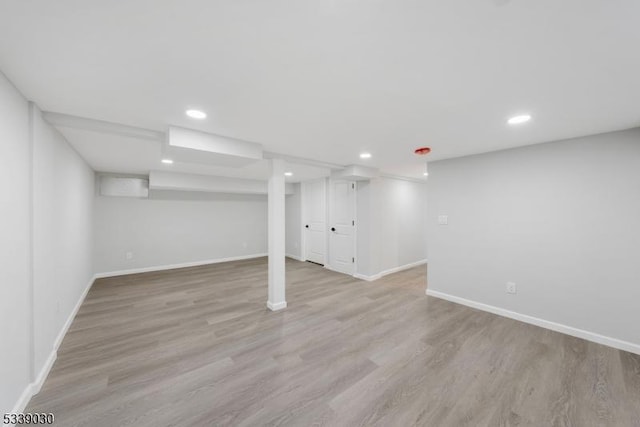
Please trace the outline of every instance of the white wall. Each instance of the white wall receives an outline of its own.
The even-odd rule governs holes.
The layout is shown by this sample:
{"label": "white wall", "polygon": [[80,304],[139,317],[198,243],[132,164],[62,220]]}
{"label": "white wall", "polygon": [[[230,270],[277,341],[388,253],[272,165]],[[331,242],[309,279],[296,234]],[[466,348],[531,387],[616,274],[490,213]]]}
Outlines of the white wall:
{"label": "white wall", "polygon": [[[96,272],[102,273],[222,259],[227,258],[267,254],[267,198],[261,195],[251,195],[164,191],[152,191],[149,199],[95,196],[94,233],[95,237],[94,266]],[[133,253],[133,259],[126,260],[126,252]]]}
{"label": "white wall", "polygon": [[0,207],[2,218],[0,224],[0,325],[0,413],[10,412],[31,380],[31,348],[30,344],[31,322],[30,245],[30,163],[29,124],[28,103],[0,72],[0,142],[3,154],[0,159]]}
{"label": "white wall", "polygon": [[371,181],[360,181],[356,183],[356,211],[357,223],[356,246],[356,275],[360,275],[366,277],[371,277],[379,273],[377,251],[373,244],[376,240],[373,235],[376,231],[374,227],[374,223],[375,209],[372,203],[373,191]]}
{"label": "white wall", "polygon": [[286,241],[285,251],[288,256],[300,259],[302,255],[301,240],[302,227],[301,220],[301,184],[298,183],[293,185],[293,194],[286,196],[285,205],[285,235]]}
{"label": "white wall", "polygon": [[[428,289],[635,344],[640,344],[640,281],[640,128],[628,131],[605,134],[437,162],[430,164],[428,226],[429,263]],[[506,281],[516,282],[517,295],[505,294]],[[437,225],[437,215],[448,215],[449,225]]]}
{"label": "white wall", "polygon": [[4,76],[0,73],[0,138],[4,155],[0,157],[0,182],[2,219],[0,227],[0,257],[2,264],[0,271],[0,337],[2,344],[0,352],[0,412],[21,411],[41,383],[56,355],[56,344],[92,276],[91,254],[92,248],[91,226],[93,195],[93,172],[60,135],[44,122],[36,106],[28,103]]}
{"label": "white wall", "polygon": [[57,131],[44,121],[40,111],[35,105],[31,103],[33,158],[33,234],[34,340],[35,373],[40,372],[54,352],[56,341],[82,295],[93,279],[92,262],[93,238],[92,215],[94,192],[94,172]]}
{"label": "white wall", "polygon": [[381,177],[366,181],[358,182],[357,193],[357,274],[370,277],[426,260],[426,247],[425,243],[426,227],[425,211],[426,199],[426,184],[418,182]]}
{"label": "white wall", "polygon": [[378,187],[376,204],[374,206],[374,211],[377,216],[378,246],[380,251],[379,260],[379,270],[383,271],[425,260],[426,256],[426,249],[424,242],[426,225],[425,210],[425,184],[402,180],[385,178],[374,179],[374,184]]}
{"label": "white wall", "polygon": [[[149,188],[153,190],[192,191],[198,191],[212,193],[255,194],[267,195],[268,191],[267,186],[267,181],[263,180],[245,179],[227,177],[204,175],[157,171],[151,171],[149,175]],[[285,195],[293,194],[294,190],[294,184],[290,183],[285,183]]]}

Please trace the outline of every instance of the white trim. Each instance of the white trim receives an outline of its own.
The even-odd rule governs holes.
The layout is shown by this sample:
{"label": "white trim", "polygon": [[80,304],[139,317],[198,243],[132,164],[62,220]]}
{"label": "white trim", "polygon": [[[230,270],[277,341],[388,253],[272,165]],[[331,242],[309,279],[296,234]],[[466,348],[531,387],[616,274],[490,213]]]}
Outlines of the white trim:
{"label": "white trim", "polygon": [[423,259],[415,262],[396,267],[392,268],[370,276],[365,275],[357,273],[352,276],[362,280],[370,281],[374,281],[383,277],[387,275],[391,274],[405,270],[422,265],[427,264],[427,259]]}
{"label": "white trim", "polygon": [[54,364],[57,359],[57,351],[59,346],[55,344],[49,356],[42,367],[36,379],[30,385],[31,393],[32,397],[39,393],[45,381],[48,376],[50,371]]}
{"label": "white trim", "polygon": [[85,299],[90,289],[97,277],[94,275],[84,290],[67,320],[64,325],[57,338],[53,346],[57,349],[61,344],[73,321]]}
{"label": "white trim", "polygon": [[264,257],[268,255],[267,253],[259,253],[257,254],[253,254],[240,256],[198,261],[173,264],[147,267],[98,273],[95,276],[96,279],[125,275],[159,271],[191,267],[235,261],[251,259]]}
{"label": "white trim", "polygon": [[286,301],[282,301],[277,303],[272,303],[271,301],[267,301],[267,307],[272,311],[276,311],[281,310],[287,307],[287,303]]}
{"label": "white trim", "polygon": [[290,258],[295,260],[304,262],[305,260],[301,257],[296,255],[290,254],[285,254],[286,257]]}
{"label": "white trim", "polygon": [[[151,267],[95,274],[91,278],[59,333],[54,343],[52,351],[34,381],[26,386],[23,392],[14,406],[12,413],[21,413],[25,409],[32,397],[39,393],[53,366],[57,358],[57,352],[65,336],[74,320],[90,289],[96,279],[121,275],[152,271],[156,271],[187,267],[211,264],[216,263],[255,258],[266,256],[268,254],[254,254],[252,255],[186,263]],[[278,310],[286,308],[286,301],[276,304],[267,303],[269,307],[273,306],[272,310]]]}
{"label": "white trim", "polygon": [[353,218],[352,222],[353,232],[353,247],[352,251],[353,255],[353,274],[356,274],[358,269],[358,264],[359,258],[357,249],[358,233],[358,226],[359,222],[358,217],[357,203],[358,191],[358,182],[351,180],[353,192]]}
{"label": "white trim", "polygon": [[[59,333],[54,343],[52,351],[34,381],[26,386],[23,392],[14,406],[12,413],[21,413],[25,409],[32,397],[39,393],[46,379],[57,358],[57,352],[63,340],[78,312],[95,280],[101,278],[144,272],[157,271],[225,262],[263,257],[268,254],[258,254],[220,259],[151,267],[94,274],[91,278]],[[271,310],[279,310],[286,307],[286,302],[282,302],[277,304],[271,304],[274,308]]]}
{"label": "white trim", "polygon": [[306,262],[306,229],[305,225],[307,224],[306,221],[305,197],[306,191],[306,181],[302,181],[300,184],[300,228],[301,232],[300,237],[300,244],[301,260]]}
{"label": "white trim", "polygon": [[53,366],[57,358],[57,352],[67,332],[85,299],[96,278],[95,274],[90,279],[88,283],[58,335],[55,341],[51,352],[45,363],[32,383],[28,384],[16,403],[12,412],[17,413],[23,412],[32,397],[39,393]]}
{"label": "white trim", "polygon": [[381,277],[398,272],[405,270],[422,265],[427,264],[427,259],[423,259],[417,261],[400,266],[385,270],[379,273],[378,273]]}
{"label": "white trim", "polygon": [[330,214],[331,193],[330,195],[331,187],[331,180],[330,176],[323,178],[324,184],[324,190],[323,194],[324,200],[324,236],[323,248],[324,252],[323,265],[326,266],[330,264],[330,246],[329,242],[330,236],[330,223],[331,219]]}
{"label": "white trim", "polygon": [[11,411],[11,413],[23,413],[27,405],[34,394],[32,391],[32,384],[28,384]]}
{"label": "white trim", "polygon": [[381,274],[378,274],[369,276],[357,273],[352,276],[355,277],[355,278],[367,281],[374,281],[382,277]]}
{"label": "white trim", "polygon": [[426,295],[445,300],[470,307],[537,326],[600,344],[640,355],[640,345],[576,328],[562,324],[519,313],[494,306],[474,301],[433,290],[427,289]]}

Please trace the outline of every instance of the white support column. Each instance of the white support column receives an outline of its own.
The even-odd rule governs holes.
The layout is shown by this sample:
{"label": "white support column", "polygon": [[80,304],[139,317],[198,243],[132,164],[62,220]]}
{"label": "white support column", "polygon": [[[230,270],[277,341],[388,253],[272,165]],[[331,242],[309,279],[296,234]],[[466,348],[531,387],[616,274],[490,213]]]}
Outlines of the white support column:
{"label": "white support column", "polygon": [[267,306],[270,310],[274,311],[286,308],[287,304],[285,298],[285,179],[284,175],[285,169],[285,163],[283,159],[270,159],[271,171],[268,183],[268,297]]}

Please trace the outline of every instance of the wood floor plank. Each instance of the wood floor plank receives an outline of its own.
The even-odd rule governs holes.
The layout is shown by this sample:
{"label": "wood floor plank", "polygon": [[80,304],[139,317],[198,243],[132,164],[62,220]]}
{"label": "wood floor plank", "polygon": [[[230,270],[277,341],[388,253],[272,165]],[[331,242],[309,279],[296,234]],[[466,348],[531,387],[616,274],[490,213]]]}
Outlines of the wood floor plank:
{"label": "wood floor plank", "polygon": [[266,310],[267,286],[266,258],[103,279],[95,282],[63,342],[57,360],[40,393],[31,400],[27,412],[54,412],[58,426],[253,426],[257,425],[316,426],[623,426],[640,427],[640,356],[617,350],[477,310],[425,296],[426,267],[416,267],[368,283],[307,263],[287,260],[287,309],[276,313]]}

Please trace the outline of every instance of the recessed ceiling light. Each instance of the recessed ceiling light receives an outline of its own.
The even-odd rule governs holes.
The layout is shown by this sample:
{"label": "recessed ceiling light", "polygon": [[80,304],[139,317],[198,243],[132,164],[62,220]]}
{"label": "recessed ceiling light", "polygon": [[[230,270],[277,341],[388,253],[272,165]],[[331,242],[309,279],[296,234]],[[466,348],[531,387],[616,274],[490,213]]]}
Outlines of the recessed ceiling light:
{"label": "recessed ceiling light", "polygon": [[526,115],[520,115],[512,117],[508,119],[508,123],[512,125],[517,124],[519,124],[527,122],[531,119],[530,115],[524,114]]}
{"label": "recessed ceiling light", "polygon": [[368,159],[372,157],[373,156],[369,153],[361,153],[360,156],[361,159]]}
{"label": "recessed ceiling light", "polygon": [[167,164],[173,164],[173,160],[169,159],[162,159],[162,163]]}
{"label": "recessed ceiling light", "polygon": [[207,115],[205,112],[198,110],[191,109],[186,111],[186,115],[192,118],[197,119],[203,119],[207,117]]}
{"label": "recessed ceiling light", "polygon": [[284,175],[288,177],[292,176],[294,174],[291,172],[285,172]]}
{"label": "recessed ceiling light", "polygon": [[429,175],[428,172],[424,172],[423,174],[424,176],[428,176]]}

